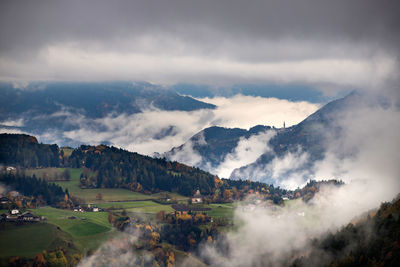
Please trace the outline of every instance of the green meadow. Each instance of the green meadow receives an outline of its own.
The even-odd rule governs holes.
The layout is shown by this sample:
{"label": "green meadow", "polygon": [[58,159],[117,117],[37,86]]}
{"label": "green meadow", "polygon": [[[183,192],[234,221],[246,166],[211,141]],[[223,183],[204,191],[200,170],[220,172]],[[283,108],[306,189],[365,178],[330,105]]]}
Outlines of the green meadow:
{"label": "green meadow", "polygon": [[45,250],[52,250],[59,246],[66,246],[66,244],[71,243],[73,238],[67,233],[60,230],[54,225],[46,223],[36,223],[20,225],[16,225],[12,223],[0,223],[0,265],[3,265],[2,260],[15,256],[31,258]]}
{"label": "green meadow", "polygon": [[71,235],[77,246],[84,251],[97,248],[100,244],[111,236],[115,230],[111,226],[108,221],[108,212],[84,212],[84,213],[67,210],[58,209],[50,207],[45,207],[31,210],[35,215],[45,216],[47,220],[47,223],[55,225],[67,233]]}
{"label": "green meadow", "polygon": [[208,215],[212,217],[221,218],[226,218],[224,217],[231,218],[233,217],[234,207],[233,203],[226,203],[222,204],[211,204],[207,206],[213,209],[207,212]]}
{"label": "green meadow", "polygon": [[126,209],[127,213],[131,212],[135,213],[139,212],[144,213],[156,213],[163,210],[168,213],[168,212],[172,212],[175,210],[169,205],[164,205],[156,203],[152,201],[141,201],[135,203],[135,206]]}

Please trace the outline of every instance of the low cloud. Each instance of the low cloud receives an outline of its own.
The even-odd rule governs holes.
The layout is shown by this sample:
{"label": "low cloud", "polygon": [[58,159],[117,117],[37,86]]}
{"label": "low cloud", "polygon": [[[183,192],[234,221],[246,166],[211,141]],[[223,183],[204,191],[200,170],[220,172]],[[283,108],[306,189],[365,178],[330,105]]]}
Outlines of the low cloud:
{"label": "low cloud", "polygon": [[237,169],[233,170],[230,177],[234,179],[238,178],[241,179],[247,179],[259,181],[289,189],[295,189],[304,185],[311,178],[315,176],[310,168],[310,157],[308,153],[302,150],[300,146],[296,149],[298,150],[288,152],[282,156],[277,155],[270,149],[267,156],[271,158],[271,161],[265,164],[259,162],[254,160],[251,165],[242,165]]}
{"label": "low cloud", "polygon": [[87,123],[81,123],[78,129],[65,132],[62,135],[73,140],[78,140],[83,143],[98,144],[102,142],[106,142],[129,150],[144,154],[151,155],[156,152],[161,153],[167,151],[173,147],[181,145],[193,135],[201,130],[204,125],[207,125],[214,116],[211,110],[203,110],[191,112],[179,111],[165,111],[154,109],[152,110],[144,110],[140,113],[131,115],[122,114],[117,116],[110,116],[101,119],[91,120]]}
{"label": "low cloud", "polygon": [[228,178],[234,169],[247,165],[255,161],[263,154],[272,150],[268,144],[271,138],[275,136],[276,132],[274,130],[270,130],[254,135],[250,136],[249,138],[241,138],[233,152],[226,155],[223,162],[214,170],[211,170],[221,177]]}
{"label": "low cloud", "polygon": [[114,238],[104,243],[99,249],[95,251],[93,255],[85,258],[79,263],[78,267],[110,266],[126,266],[139,265],[143,263],[149,265],[153,263],[154,257],[150,252],[143,250],[139,253],[135,252],[134,246],[138,243],[139,238],[140,234],[136,231],[128,229],[122,233],[117,233]]}
{"label": "low cloud", "polygon": [[168,158],[173,161],[183,162],[186,164],[193,166],[198,166],[203,160],[202,156],[193,148],[193,146],[198,145],[202,145],[206,144],[206,143],[203,132],[201,132],[194,137],[193,140],[189,140],[184,144],[180,147],[180,149],[178,153],[174,153]]}
{"label": "low cloud", "polygon": [[[221,97],[204,99],[219,106],[214,110],[205,109],[187,112],[183,111],[166,111],[153,108],[143,110],[139,113],[131,115],[123,114],[111,114],[104,118],[98,119],[88,119],[80,113],[69,110],[63,110],[50,116],[65,116],[65,124],[76,128],[62,132],[58,129],[51,130],[46,133],[40,133],[39,138],[42,142],[49,141],[61,144],[65,142],[93,144],[108,143],[132,151],[148,155],[155,153],[163,153],[188,141],[191,137],[205,128],[212,126],[249,128],[257,124],[270,125],[280,127],[285,120],[287,125],[297,123],[318,109],[320,105],[306,102],[293,102],[285,100],[237,95],[230,99]],[[199,160],[193,152],[189,143],[185,147],[185,153],[178,157],[182,162],[192,165]],[[190,155],[190,158],[185,155]]]}
{"label": "low cloud", "polygon": [[227,253],[223,253],[212,245],[205,245],[200,252],[208,261],[211,266],[284,266],[289,265],[296,256],[306,255],[311,246],[312,239],[321,237],[329,231],[335,231],[362,213],[379,206],[380,201],[392,199],[393,195],[384,196],[371,190],[372,184],[357,182],[337,188],[328,186],[324,188],[307,204],[300,200],[296,200],[288,206],[271,209],[266,203],[262,202],[256,205],[252,204],[240,206],[235,210],[234,221],[238,226],[236,230],[228,233],[224,244],[229,248]]}

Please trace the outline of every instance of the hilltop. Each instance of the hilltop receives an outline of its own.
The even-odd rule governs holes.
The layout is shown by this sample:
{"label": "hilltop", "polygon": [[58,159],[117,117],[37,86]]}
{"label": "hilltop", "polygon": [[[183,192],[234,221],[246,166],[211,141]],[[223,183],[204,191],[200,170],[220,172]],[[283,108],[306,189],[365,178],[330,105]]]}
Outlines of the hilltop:
{"label": "hilltop", "polygon": [[201,161],[195,164],[195,166],[205,170],[211,171],[219,165],[223,161],[227,154],[231,153],[238,144],[240,140],[272,129],[270,126],[257,125],[247,130],[239,128],[229,128],[214,126],[204,129],[192,137],[184,144],[178,147],[174,147],[168,152],[163,155],[169,159],[180,159],[185,163],[185,150],[189,148],[194,150],[197,154],[201,156]]}

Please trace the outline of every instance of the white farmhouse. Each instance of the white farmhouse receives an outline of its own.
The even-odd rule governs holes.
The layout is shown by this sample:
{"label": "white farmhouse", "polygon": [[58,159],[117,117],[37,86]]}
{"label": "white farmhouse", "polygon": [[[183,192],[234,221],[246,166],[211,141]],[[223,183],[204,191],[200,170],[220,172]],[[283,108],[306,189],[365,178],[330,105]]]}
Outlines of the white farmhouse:
{"label": "white farmhouse", "polygon": [[19,214],[19,210],[17,209],[12,209],[11,212],[12,215]]}
{"label": "white farmhouse", "polygon": [[200,190],[197,190],[193,197],[192,198],[192,203],[201,203],[202,201],[202,195],[200,194]]}

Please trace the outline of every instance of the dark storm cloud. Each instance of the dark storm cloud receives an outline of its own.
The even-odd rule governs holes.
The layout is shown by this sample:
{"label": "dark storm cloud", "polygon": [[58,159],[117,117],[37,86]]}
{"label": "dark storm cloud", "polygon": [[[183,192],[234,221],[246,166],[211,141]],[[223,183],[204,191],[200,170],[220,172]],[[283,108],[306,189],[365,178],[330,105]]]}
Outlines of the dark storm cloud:
{"label": "dark storm cloud", "polygon": [[[31,76],[62,78],[58,73],[66,71],[66,65],[56,66],[49,64],[60,59],[43,59],[47,48],[65,47],[79,58],[85,57],[86,53],[97,55],[107,53],[133,53],[137,55],[153,55],[166,57],[165,62],[180,57],[221,60],[242,64],[323,59],[353,59],[360,60],[383,56],[391,58],[397,56],[400,29],[399,2],[395,0],[371,1],[367,0],[343,1],[302,0],[294,1],[238,1],[234,0],[208,1],[149,1],[2,1],[0,5],[0,61],[0,69],[3,73],[2,77],[13,77],[13,68],[31,72],[29,66],[50,65],[54,71],[49,75],[50,71],[44,68],[42,73],[36,73]],[[159,74],[155,79],[162,80],[172,76],[174,81],[179,80],[179,67],[173,73],[154,70]],[[204,70],[211,67],[203,62],[184,61],[175,64],[184,69],[186,65],[202,65]],[[228,78],[236,73],[228,68],[227,73],[215,73],[217,77]],[[152,76],[147,76],[148,70],[144,68],[143,72],[131,73],[136,78],[141,75],[151,80]],[[210,62],[217,69],[227,69],[226,65],[217,67],[218,62]],[[101,75],[101,71],[94,71],[90,78]],[[202,75],[212,80],[217,79],[208,73]],[[152,58],[140,59],[146,62],[153,62]],[[3,70],[8,62],[11,70]],[[234,66],[243,70],[248,66]],[[140,61],[136,56],[129,61]],[[201,73],[197,67],[192,73]],[[138,69],[129,65],[124,68]],[[83,55],[73,51],[86,52]],[[116,74],[115,78],[125,78]],[[75,61],[64,64],[76,64]],[[70,53],[63,56],[71,57]],[[313,69],[319,68],[313,65]]]}
{"label": "dark storm cloud", "polygon": [[395,0],[371,1],[331,1],[311,0],[289,1],[237,1],[233,0],[215,1],[86,1],[42,1],[2,1],[0,30],[2,38],[1,45],[2,51],[18,46],[44,45],[50,42],[77,40],[94,40],[106,42],[111,38],[122,38],[148,33],[167,33],[185,39],[212,42],[217,42],[228,37],[233,39],[258,40],[286,37],[302,38],[324,38],[333,39],[342,38],[359,41],[372,40],[385,44],[399,41],[400,15],[400,3]]}

